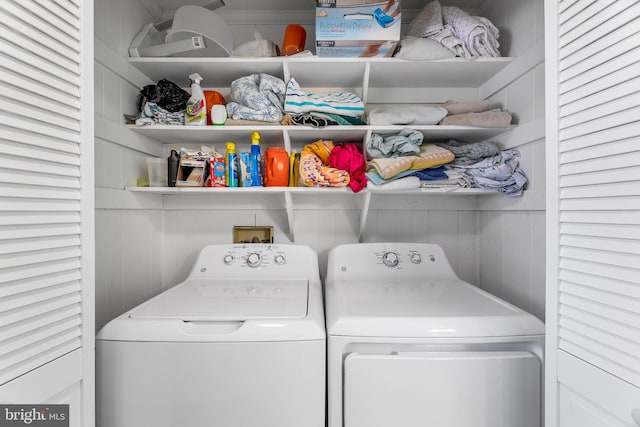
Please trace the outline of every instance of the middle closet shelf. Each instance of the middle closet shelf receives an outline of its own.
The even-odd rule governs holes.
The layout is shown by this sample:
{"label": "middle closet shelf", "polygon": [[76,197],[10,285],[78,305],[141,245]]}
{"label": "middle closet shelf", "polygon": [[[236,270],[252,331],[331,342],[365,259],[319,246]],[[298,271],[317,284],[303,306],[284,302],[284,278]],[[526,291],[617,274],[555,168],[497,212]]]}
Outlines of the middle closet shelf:
{"label": "middle closet shelf", "polygon": [[323,128],[316,128],[300,126],[267,125],[261,126],[206,126],[154,125],[142,126],[128,125],[128,129],[164,144],[187,144],[191,143],[204,144],[219,144],[229,140],[235,142],[237,140],[250,141],[250,134],[254,131],[261,132],[261,143],[268,145],[280,145],[284,144],[286,149],[287,142],[304,144],[321,139],[337,142],[351,141],[356,142],[364,142],[368,134],[372,132],[386,134],[396,133],[407,127],[422,132],[426,141],[454,139],[467,142],[476,142],[485,140],[499,135],[515,128],[515,125],[508,128],[485,128],[462,126],[423,125],[415,126],[374,126],[370,125],[350,126],[330,126]]}

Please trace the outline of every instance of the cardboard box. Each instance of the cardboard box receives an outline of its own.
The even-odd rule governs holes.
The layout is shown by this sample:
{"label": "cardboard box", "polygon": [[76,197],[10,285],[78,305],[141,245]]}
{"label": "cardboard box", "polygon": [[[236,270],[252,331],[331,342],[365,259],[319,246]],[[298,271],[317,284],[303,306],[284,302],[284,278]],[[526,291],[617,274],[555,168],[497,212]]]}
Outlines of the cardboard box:
{"label": "cardboard box", "polygon": [[274,230],[273,226],[233,226],[233,243],[274,243]]}
{"label": "cardboard box", "polygon": [[176,187],[202,187],[204,183],[205,174],[206,160],[202,159],[198,159],[180,158]]}
{"label": "cardboard box", "polygon": [[323,57],[376,57],[391,56],[400,38],[401,17],[400,0],[379,1],[355,0],[316,0],[316,55]]}

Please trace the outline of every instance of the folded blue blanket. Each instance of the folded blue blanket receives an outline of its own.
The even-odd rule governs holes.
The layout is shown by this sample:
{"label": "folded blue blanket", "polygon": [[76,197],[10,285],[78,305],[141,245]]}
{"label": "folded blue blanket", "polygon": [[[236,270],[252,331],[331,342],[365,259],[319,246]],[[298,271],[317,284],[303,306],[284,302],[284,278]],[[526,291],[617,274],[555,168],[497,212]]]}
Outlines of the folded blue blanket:
{"label": "folded blue blanket", "polygon": [[472,186],[479,188],[493,189],[509,196],[520,196],[527,181],[526,177],[519,165],[520,155],[520,151],[513,149],[502,151],[495,156],[486,158],[476,163],[468,165],[452,165],[451,168],[460,173],[471,182]]}
{"label": "folded blue blanket", "polygon": [[286,90],[286,86],[282,80],[276,77],[263,73],[246,76],[235,80],[231,84],[231,96],[232,102],[227,103],[227,111],[229,117],[236,120],[241,119],[274,122],[279,122],[282,118],[284,109],[283,108]]}
{"label": "folded blue blanket", "polygon": [[422,181],[429,181],[447,179],[448,177],[445,171],[445,166],[439,166],[431,168],[415,171],[417,170],[407,170],[394,175],[393,178],[386,180],[379,175],[375,169],[372,169],[366,173],[367,179],[375,185],[379,185],[391,182],[397,179],[409,176],[418,177]]}

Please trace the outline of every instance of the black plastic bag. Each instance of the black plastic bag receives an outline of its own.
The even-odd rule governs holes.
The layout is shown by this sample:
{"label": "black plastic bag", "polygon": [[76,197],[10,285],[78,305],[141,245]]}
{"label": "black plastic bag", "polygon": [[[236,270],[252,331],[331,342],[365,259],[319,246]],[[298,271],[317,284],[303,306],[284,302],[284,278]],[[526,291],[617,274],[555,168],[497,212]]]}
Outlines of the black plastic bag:
{"label": "black plastic bag", "polygon": [[191,95],[186,91],[182,89],[174,83],[166,79],[162,79],[158,81],[156,85],[150,85],[144,86],[139,95],[138,106],[138,112],[142,111],[142,107],[147,102],[154,102],[160,107],[170,112],[177,112],[185,109],[185,105]]}

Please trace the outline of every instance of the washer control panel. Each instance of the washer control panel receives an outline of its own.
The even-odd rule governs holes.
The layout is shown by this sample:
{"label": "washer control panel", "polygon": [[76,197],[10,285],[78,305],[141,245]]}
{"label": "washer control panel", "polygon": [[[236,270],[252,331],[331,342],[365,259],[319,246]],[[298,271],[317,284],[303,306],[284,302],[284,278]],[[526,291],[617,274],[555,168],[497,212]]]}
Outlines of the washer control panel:
{"label": "washer control panel", "polygon": [[316,274],[318,270],[316,253],[306,246],[292,245],[258,244],[231,244],[227,245],[210,245],[202,249],[199,256],[192,274],[199,277],[224,275],[228,277],[243,276],[250,273],[266,278],[272,275],[280,277],[284,275],[291,276],[305,277]]}
{"label": "washer control panel", "polygon": [[287,264],[287,256],[286,252],[274,250],[274,247],[270,245],[266,245],[263,247],[235,247],[230,249],[222,255],[222,261],[225,266],[231,266],[238,263],[251,268],[268,267],[275,265],[280,266]]}

